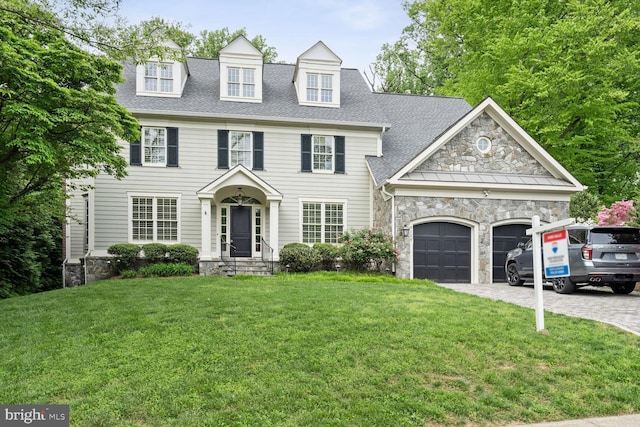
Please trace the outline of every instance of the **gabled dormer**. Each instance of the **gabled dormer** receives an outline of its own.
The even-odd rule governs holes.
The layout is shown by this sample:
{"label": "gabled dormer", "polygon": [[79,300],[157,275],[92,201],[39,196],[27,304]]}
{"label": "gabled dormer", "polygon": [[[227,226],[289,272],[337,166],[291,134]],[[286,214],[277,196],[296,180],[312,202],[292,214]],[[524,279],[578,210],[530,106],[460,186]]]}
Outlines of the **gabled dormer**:
{"label": "gabled dormer", "polygon": [[294,82],[298,97],[298,101],[300,105],[340,108],[340,69],[342,60],[336,55],[321,41],[320,41],[306,51],[297,58],[296,67],[294,75]]}
{"label": "gabled dormer", "polygon": [[[181,97],[185,85],[189,74],[187,63],[174,60],[160,60],[156,57],[150,59],[144,64],[137,65],[136,70],[136,95],[141,96],[176,97]],[[179,46],[173,42],[168,41],[163,44],[170,49],[180,50]]]}
{"label": "gabled dormer", "polygon": [[220,72],[220,99],[227,101],[262,103],[263,54],[243,36],[239,36],[226,46],[220,50],[219,56]]}

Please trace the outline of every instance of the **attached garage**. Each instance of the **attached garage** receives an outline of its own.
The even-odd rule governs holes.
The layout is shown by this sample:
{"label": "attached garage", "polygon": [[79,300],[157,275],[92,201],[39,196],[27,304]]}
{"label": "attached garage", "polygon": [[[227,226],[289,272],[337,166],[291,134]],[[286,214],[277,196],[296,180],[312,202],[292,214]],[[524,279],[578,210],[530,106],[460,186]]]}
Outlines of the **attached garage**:
{"label": "attached garage", "polygon": [[442,283],[471,283],[471,229],[465,225],[443,222],[433,222],[416,225],[413,229],[413,260],[414,272],[413,277],[419,279],[428,279]]}
{"label": "attached garage", "polygon": [[526,230],[532,226],[528,224],[509,224],[507,225],[497,226],[493,228],[493,236],[492,245],[493,249],[492,258],[492,263],[493,269],[492,273],[493,282],[505,282],[506,278],[504,270],[504,264],[507,252],[517,247],[518,243],[524,241],[528,240],[529,236],[526,235]]}

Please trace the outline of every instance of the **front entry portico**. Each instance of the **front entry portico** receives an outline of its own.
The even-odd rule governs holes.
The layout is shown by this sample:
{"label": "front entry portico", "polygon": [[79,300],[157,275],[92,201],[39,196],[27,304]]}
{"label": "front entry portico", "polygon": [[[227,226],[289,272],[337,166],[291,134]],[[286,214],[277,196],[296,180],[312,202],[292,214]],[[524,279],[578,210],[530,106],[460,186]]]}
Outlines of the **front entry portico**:
{"label": "front entry portico", "polygon": [[278,262],[279,228],[279,207],[282,197],[280,193],[242,165],[238,165],[197,192],[201,205],[201,245],[200,261],[218,260],[225,256],[248,258],[260,256],[264,242],[274,249],[273,260]]}

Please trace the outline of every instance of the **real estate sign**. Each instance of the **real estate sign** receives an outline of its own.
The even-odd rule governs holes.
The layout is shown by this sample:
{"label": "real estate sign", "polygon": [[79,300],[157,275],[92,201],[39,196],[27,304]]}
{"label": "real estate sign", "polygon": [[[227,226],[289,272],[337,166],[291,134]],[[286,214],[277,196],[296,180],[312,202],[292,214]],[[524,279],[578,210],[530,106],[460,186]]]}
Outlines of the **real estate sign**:
{"label": "real estate sign", "polygon": [[543,260],[545,277],[548,278],[565,277],[570,275],[568,246],[567,239],[567,230],[557,230],[559,231],[548,232],[543,234]]}

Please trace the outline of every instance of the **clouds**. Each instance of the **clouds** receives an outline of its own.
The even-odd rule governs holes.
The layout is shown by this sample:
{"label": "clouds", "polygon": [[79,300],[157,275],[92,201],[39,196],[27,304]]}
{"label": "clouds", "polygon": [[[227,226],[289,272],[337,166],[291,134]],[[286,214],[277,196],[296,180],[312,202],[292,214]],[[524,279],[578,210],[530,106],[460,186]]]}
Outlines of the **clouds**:
{"label": "clouds", "polygon": [[356,1],[351,1],[333,2],[336,3],[342,3],[339,8],[333,11],[335,17],[344,24],[356,30],[377,30],[385,24],[385,17],[384,10],[380,2],[376,2],[371,0],[358,0]]}

